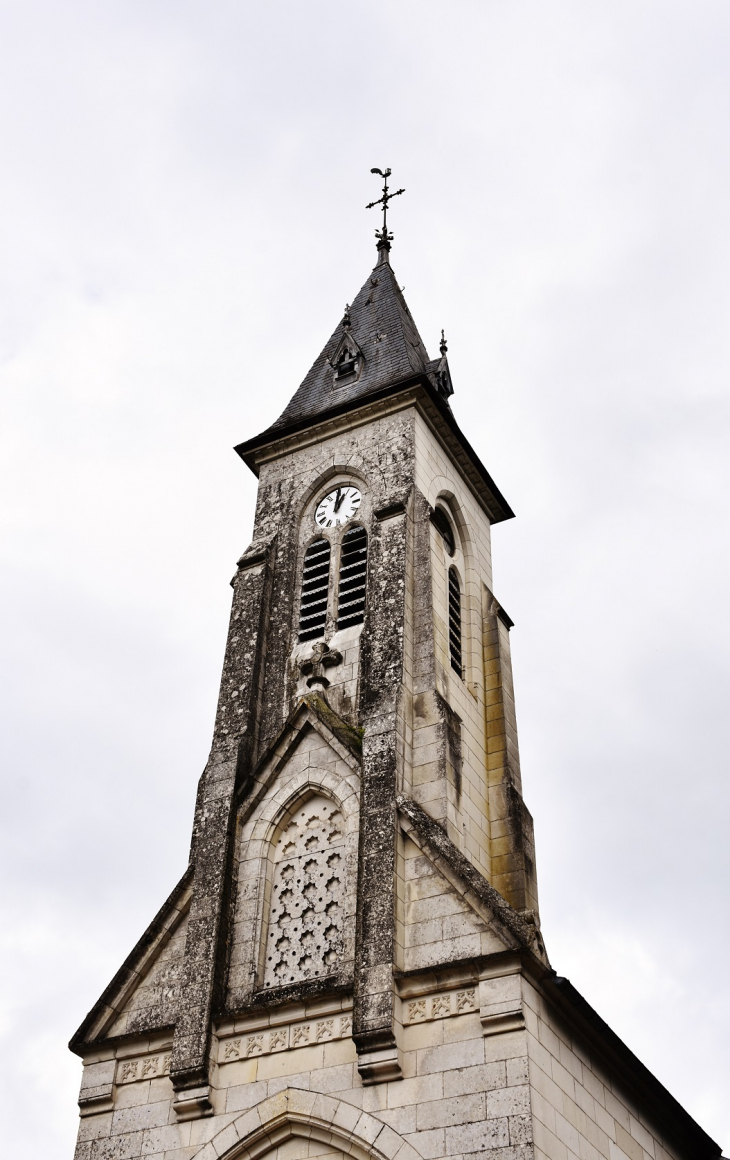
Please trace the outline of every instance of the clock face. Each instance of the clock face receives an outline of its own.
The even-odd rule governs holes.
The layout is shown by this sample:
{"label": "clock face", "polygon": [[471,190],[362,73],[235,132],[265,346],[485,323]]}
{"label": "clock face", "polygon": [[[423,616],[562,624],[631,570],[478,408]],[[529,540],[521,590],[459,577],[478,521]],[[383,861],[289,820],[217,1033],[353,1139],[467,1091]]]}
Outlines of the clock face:
{"label": "clock face", "polygon": [[356,514],[361,501],[361,494],[354,486],[341,486],[328,493],[318,504],[315,514],[316,523],[323,528],[330,528],[344,524]]}

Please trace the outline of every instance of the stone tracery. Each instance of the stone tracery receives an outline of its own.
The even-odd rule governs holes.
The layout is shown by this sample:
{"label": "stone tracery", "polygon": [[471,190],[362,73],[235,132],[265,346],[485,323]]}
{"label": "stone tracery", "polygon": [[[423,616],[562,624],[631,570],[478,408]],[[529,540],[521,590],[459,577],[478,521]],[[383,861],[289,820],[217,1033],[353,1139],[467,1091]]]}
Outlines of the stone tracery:
{"label": "stone tracery", "polygon": [[274,871],[265,949],[264,987],[274,987],[332,974],[341,958],[343,946],[344,897],[346,892],[343,818],[335,803],[318,793],[300,804],[277,840],[273,853]]}

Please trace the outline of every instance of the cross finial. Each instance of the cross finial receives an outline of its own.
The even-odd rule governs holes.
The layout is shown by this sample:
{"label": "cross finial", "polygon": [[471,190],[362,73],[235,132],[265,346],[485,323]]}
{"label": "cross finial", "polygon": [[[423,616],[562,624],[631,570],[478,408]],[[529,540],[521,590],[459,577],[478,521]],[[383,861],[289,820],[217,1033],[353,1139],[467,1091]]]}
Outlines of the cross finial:
{"label": "cross finial", "polygon": [[444,333],[444,329],[442,329],[441,333],[440,352],[443,359],[446,356],[448,347],[446,342]]}
{"label": "cross finial", "polygon": [[380,175],[383,179],[383,188],[381,197],[377,200],[367,204],[366,208],[371,208],[382,204],[383,210],[383,223],[382,230],[376,231],[377,248],[381,255],[381,261],[387,261],[387,256],[393,236],[387,229],[387,210],[389,201],[406,191],[402,188],[394,192],[389,192],[388,178],[391,174],[390,167],[384,171],[378,168],[372,168],[371,173]]}

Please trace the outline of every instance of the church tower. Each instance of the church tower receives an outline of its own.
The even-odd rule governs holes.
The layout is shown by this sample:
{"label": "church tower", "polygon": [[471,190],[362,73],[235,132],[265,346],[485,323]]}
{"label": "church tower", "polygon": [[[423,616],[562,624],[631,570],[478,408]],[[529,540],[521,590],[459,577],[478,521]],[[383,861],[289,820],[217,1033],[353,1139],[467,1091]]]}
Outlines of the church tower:
{"label": "church tower", "polygon": [[253,537],[237,564],[228,638],[210,756],[199,782],[189,864],[175,889],[70,1042],[84,1061],[77,1160],[303,1160],[312,1156],[337,1160],[453,1160],[479,1155],[491,1160],[691,1160],[720,1156],[720,1150],[549,962],[540,929],[532,819],[523,801],[510,656],[511,620],[493,592],[490,528],[514,514],[455,420],[446,344],[430,359],[390,265],[391,234],[378,231],[377,263],[281,416],[268,429],[235,448],[259,481]]}

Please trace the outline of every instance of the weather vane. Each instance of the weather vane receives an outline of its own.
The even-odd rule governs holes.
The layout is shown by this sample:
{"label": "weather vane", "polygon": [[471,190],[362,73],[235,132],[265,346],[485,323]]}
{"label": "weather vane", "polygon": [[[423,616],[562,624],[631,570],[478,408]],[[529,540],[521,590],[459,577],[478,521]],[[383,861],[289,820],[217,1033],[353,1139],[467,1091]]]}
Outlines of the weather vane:
{"label": "weather vane", "polygon": [[378,168],[372,168],[371,173],[380,175],[383,179],[383,188],[382,195],[379,199],[368,204],[365,208],[371,208],[383,204],[383,223],[382,230],[376,230],[376,238],[378,238],[378,249],[389,250],[393,235],[388,233],[387,226],[387,209],[389,201],[393,198],[405,192],[403,188],[391,193],[388,187],[388,178],[392,172],[389,167],[384,171]]}

